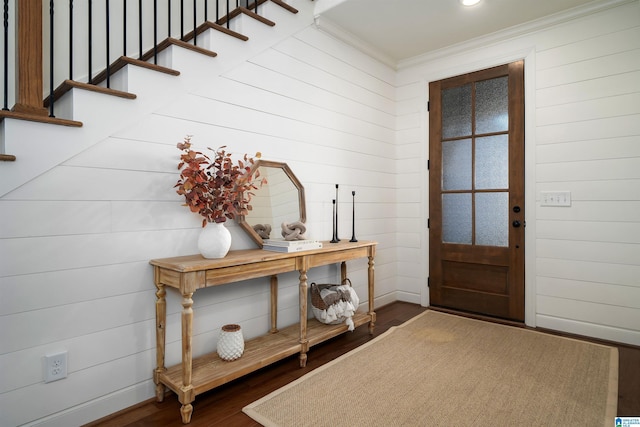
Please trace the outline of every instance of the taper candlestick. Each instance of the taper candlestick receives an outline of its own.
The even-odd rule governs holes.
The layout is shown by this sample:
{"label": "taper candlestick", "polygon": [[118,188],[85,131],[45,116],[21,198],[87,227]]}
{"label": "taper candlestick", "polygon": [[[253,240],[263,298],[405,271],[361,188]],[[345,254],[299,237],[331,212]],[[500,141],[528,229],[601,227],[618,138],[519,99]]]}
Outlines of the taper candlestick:
{"label": "taper candlestick", "polygon": [[334,185],[336,189],[335,208],[335,237],[336,241],[340,241],[338,229],[338,192],[339,184]]}
{"label": "taper candlestick", "polygon": [[355,236],[355,191],[352,191],[352,237],[349,242],[356,242],[358,241]]}
{"label": "taper candlestick", "polygon": [[336,222],[336,201],[337,200],[333,199],[333,210],[332,214],[333,230],[333,235],[332,239],[329,243],[336,243],[339,241],[336,236],[337,231]]}

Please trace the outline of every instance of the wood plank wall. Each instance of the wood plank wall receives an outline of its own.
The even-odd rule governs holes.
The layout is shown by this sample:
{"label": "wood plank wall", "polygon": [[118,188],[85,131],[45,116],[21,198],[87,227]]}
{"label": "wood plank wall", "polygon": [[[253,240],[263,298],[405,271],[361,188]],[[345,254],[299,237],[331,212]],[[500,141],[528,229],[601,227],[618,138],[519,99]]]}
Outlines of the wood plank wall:
{"label": "wood plank wall", "polygon": [[[527,206],[533,231],[533,263],[535,321],[541,326],[640,344],[638,211],[640,207],[638,77],[640,71],[637,0],[541,31],[394,70],[312,27],[312,12],[305,15],[307,26],[217,75],[203,73],[208,81],[195,88],[181,81],[180,91],[167,87],[170,98],[159,98],[155,110],[102,139],[90,148],[0,199],[0,365],[7,368],[0,372],[0,425],[18,425],[38,420],[47,425],[79,425],[154,396],[150,372],[155,364],[154,289],[148,259],[195,252],[200,220],[186,210],[172,188],[176,180],[177,142],[190,133],[201,147],[222,145],[239,154],[261,151],[265,159],[287,162],[306,189],[310,238],[331,238],[331,201],[335,196],[335,183],[341,184],[340,235],[350,238],[350,191],[357,191],[357,238],[380,241],[376,262],[376,298],[381,304],[392,299],[428,303],[426,285],[426,83],[431,79],[503,62],[525,51],[536,63],[529,84],[535,163],[529,166],[536,196],[543,189],[571,190],[574,202],[570,209]],[[258,280],[196,293],[194,355],[215,349],[217,329],[224,323],[239,322],[249,337],[268,330],[268,281]],[[168,294],[167,363],[177,363],[180,352],[180,299]],[[42,356],[61,350],[69,351],[69,378],[51,384],[42,383]],[[279,320],[283,326],[297,317],[297,274],[281,276]],[[365,296],[366,262],[354,262],[349,270],[359,295]],[[310,273],[310,280],[327,281],[337,278],[338,269],[326,268]],[[253,245],[237,226],[230,224],[236,250]]]}
{"label": "wood plank wall", "polygon": [[537,255],[537,325],[610,339],[640,344],[640,183],[640,36],[639,5],[635,3],[608,13],[598,22],[591,18],[549,31],[545,42],[536,53],[536,109],[537,134],[536,151],[538,192],[564,188],[572,192],[572,208],[536,207]]}
{"label": "wood plank wall", "polygon": [[[287,25],[304,25],[295,35],[283,37],[268,47],[253,51],[250,59],[229,67],[230,58],[195,59],[200,65],[204,61],[226,61],[222,76],[215,76],[215,65],[194,90],[194,80],[203,75],[183,70],[190,80],[177,80],[178,91],[171,84],[153,89],[172,98],[159,97],[156,110],[106,137],[97,144],[0,199],[0,365],[6,368],[0,374],[0,425],[18,425],[38,420],[50,425],[79,425],[153,397],[152,370],[155,366],[154,285],[149,259],[194,253],[201,219],[184,208],[174,189],[179,151],[174,145],[189,134],[200,149],[224,145],[239,156],[260,151],[264,159],[287,162],[306,190],[309,237],[329,241],[332,236],[332,205],[336,183],[340,184],[340,237],[351,238],[351,191],[357,191],[357,238],[380,241],[376,263],[377,297],[393,301],[395,286],[395,104],[394,71],[313,28],[312,1],[308,7],[293,17],[295,24],[279,20],[275,31],[287,32]],[[269,278],[196,292],[193,354],[214,351],[219,327],[226,323],[241,323],[246,338],[267,332],[269,325]],[[293,273],[280,276],[278,319],[280,327],[294,323],[298,315],[298,275]],[[180,299],[168,291],[167,365],[178,363],[180,355]],[[68,351],[68,379],[43,384],[42,356],[62,350]],[[366,304],[367,260],[359,260],[349,264],[349,276]],[[309,281],[336,282],[340,276],[338,266],[313,269]],[[232,221],[233,249],[256,247]],[[147,70],[129,71],[129,78],[145,82]],[[145,92],[142,87],[129,87],[133,93]],[[245,22],[245,29],[253,28],[256,23]]]}
{"label": "wood plank wall", "polygon": [[[468,49],[458,48],[407,66],[398,73],[399,93],[414,94],[424,93],[426,82],[464,73],[525,57],[527,150],[527,241],[527,320],[531,325],[640,345],[640,19],[640,3],[632,1],[573,20],[557,23],[535,33],[502,39],[490,38],[471,44]],[[415,131],[427,125],[408,110],[403,117],[413,124],[413,133],[399,131],[398,147],[411,147],[414,155],[419,155],[425,136],[418,143]],[[571,191],[572,207],[540,207],[540,191]],[[414,111],[425,98],[418,96],[413,98]],[[399,280],[399,293],[404,289],[405,281]],[[405,291],[418,292],[414,286]]]}

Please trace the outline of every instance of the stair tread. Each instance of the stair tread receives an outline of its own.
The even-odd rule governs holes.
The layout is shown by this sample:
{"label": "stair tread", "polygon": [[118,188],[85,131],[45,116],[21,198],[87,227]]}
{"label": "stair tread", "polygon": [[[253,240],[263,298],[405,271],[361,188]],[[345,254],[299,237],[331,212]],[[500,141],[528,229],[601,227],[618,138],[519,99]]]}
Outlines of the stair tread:
{"label": "stair tread", "polygon": [[10,118],[22,120],[61,125],[73,127],[82,127],[82,122],[72,120],[46,116],[36,115],[12,111],[0,110],[0,120],[6,118]]}

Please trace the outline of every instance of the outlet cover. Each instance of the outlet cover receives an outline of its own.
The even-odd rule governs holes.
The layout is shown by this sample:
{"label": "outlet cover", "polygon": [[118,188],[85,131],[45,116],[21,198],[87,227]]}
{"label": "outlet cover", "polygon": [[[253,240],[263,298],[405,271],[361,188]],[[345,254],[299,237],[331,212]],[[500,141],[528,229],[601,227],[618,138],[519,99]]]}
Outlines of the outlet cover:
{"label": "outlet cover", "polygon": [[59,380],[67,377],[67,351],[58,353],[44,356],[44,382],[47,383]]}

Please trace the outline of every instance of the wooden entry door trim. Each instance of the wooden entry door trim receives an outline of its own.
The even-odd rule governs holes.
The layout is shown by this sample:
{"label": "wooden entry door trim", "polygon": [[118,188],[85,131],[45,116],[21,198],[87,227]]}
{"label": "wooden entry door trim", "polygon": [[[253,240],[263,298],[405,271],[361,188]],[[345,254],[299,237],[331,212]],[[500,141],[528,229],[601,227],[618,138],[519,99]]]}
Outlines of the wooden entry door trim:
{"label": "wooden entry door trim", "polygon": [[[430,83],[429,146],[429,223],[429,290],[431,305],[483,314],[518,321],[524,321],[524,220],[525,216],[524,195],[524,61],[518,61],[513,63]],[[443,144],[441,96],[443,90],[471,84],[508,75],[508,188],[488,190],[474,187],[469,191],[443,191],[443,171],[442,148]],[[508,192],[508,246],[489,246],[477,245],[475,241],[475,199],[477,194]],[[472,194],[473,211],[472,230],[473,239],[471,244],[443,243],[443,227],[442,198],[444,193],[452,194],[463,193]],[[459,138],[472,139],[475,147],[475,139],[493,134],[475,134],[475,122],[473,122],[472,133]],[[475,148],[472,157],[472,164],[475,169]],[[475,89],[472,96],[472,103],[475,102]]]}

